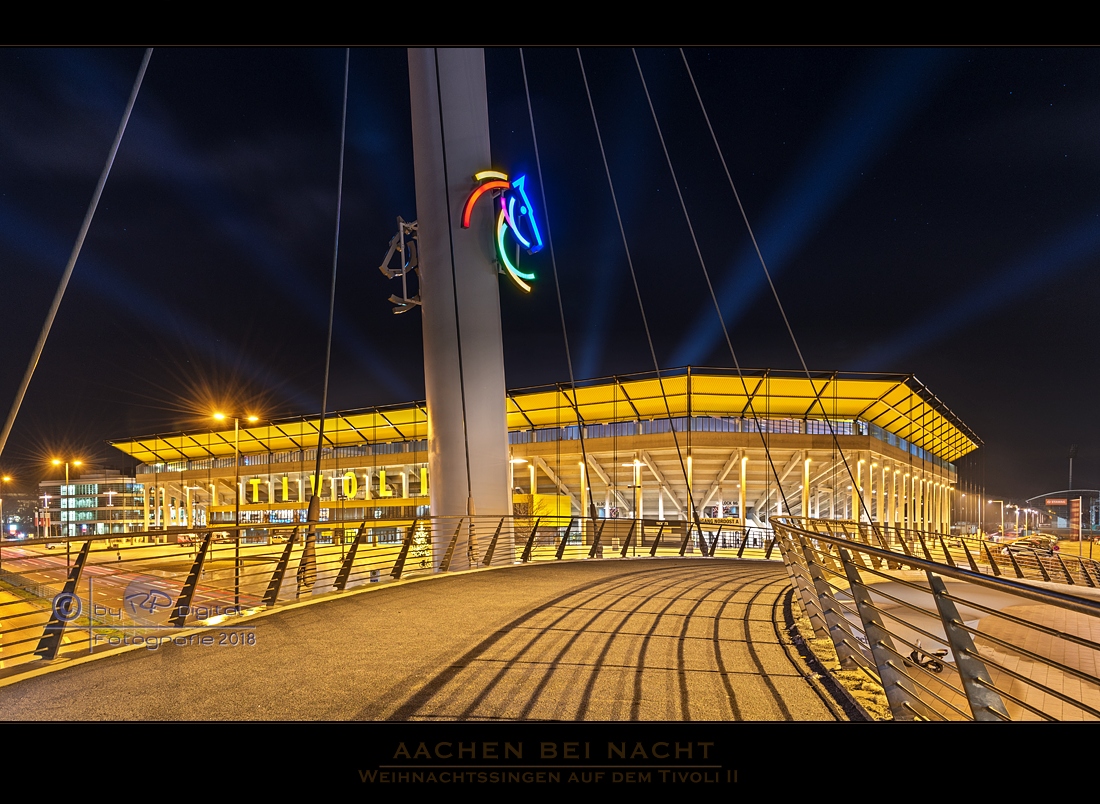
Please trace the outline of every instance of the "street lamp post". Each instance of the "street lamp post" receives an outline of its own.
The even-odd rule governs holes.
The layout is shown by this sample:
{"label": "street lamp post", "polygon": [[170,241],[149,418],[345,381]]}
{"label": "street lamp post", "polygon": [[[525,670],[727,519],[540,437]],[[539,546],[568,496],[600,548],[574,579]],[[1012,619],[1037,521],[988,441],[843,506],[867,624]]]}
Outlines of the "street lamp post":
{"label": "street lamp post", "polygon": [[[239,465],[239,416],[233,416],[234,426],[234,480],[235,512],[234,521],[235,527],[234,550],[234,606],[239,612],[240,598],[240,498]],[[221,421],[229,417],[220,412],[213,415],[215,419]],[[259,418],[255,416],[246,416],[247,421],[254,422]]]}
{"label": "street lamp post", "polygon": [[[59,493],[58,497],[59,501],[59,528],[62,538],[70,535],[65,533],[65,529],[63,513],[65,508],[65,494]],[[70,482],[69,475],[70,460],[52,459],[52,464],[56,466],[64,465],[65,479],[65,487],[67,488]],[[66,537],[65,544],[66,548],[66,565],[70,566],[70,543]],[[82,460],[72,460],[71,462],[74,467],[78,467],[82,465]],[[72,496],[70,493],[69,497],[71,510],[71,504]]]}
{"label": "street lamp post", "polygon": [[3,515],[3,483],[10,483],[12,479],[10,476],[5,475],[0,477],[0,538],[1,540],[6,532],[6,527]]}
{"label": "street lamp post", "polygon": [[3,515],[3,483],[10,483],[12,479],[9,475],[0,476],[0,568],[2,568],[2,540],[6,535],[7,531]]}

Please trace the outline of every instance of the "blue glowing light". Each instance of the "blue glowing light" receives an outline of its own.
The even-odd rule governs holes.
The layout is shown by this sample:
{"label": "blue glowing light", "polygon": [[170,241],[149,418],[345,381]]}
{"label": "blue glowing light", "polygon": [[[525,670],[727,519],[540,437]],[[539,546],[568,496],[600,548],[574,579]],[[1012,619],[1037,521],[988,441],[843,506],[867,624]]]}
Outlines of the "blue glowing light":
{"label": "blue glowing light", "polygon": [[[508,176],[498,171],[482,171],[473,177],[479,182],[489,179],[475,188],[468,197],[463,208],[461,226],[469,229],[473,206],[480,197],[492,191],[498,191],[500,210],[497,218],[496,237],[498,257],[509,275],[522,290],[530,293],[531,287],[525,280],[535,280],[535,274],[521,271],[509,257],[504,239],[506,232],[510,231],[517,242],[533,255],[543,248],[541,234],[533,212],[534,207],[526,193],[525,186],[526,176],[522,175],[509,184]],[[517,191],[521,200],[517,216],[516,211],[516,196],[508,194],[510,189]],[[526,235],[521,231],[521,224],[525,221],[530,234]]]}
{"label": "blue glowing light", "polygon": [[975,311],[983,311],[985,317],[996,316],[997,310],[1026,297],[1044,284],[1060,280],[1062,275],[1089,264],[1100,254],[1100,228],[1096,223],[1100,211],[1094,209],[1075,226],[1060,232],[1022,259],[1006,267],[999,275],[987,280],[920,319],[918,323],[899,333],[888,342],[868,351],[852,369],[857,371],[882,370],[920,350],[941,341],[976,322]]}
{"label": "blue glowing light", "polygon": [[[914,49],[882,52],[873,58],[861,82],[852,88],[792,175],[798,178],[777,196],[783,201],[766,215],[761,226],[753,226],[773,279],[779,275],[856,184],[862,170],[873,162],[948,74],[954,55],[951,51]],[[756,302],[768,285],[752,245],[746,245],[729,265],[725,276],[717,278],[715,290],[727,326],[732,327]],[[723,337],[709,298],[674,352],[672,365],[692,365],[706,362]]]}

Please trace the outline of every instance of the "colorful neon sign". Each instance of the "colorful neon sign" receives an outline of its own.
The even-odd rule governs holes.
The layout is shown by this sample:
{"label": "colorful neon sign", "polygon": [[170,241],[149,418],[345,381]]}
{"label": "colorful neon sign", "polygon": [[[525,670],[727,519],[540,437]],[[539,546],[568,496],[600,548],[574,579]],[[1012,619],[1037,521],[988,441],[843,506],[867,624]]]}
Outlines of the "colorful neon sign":
{"label": "colorful neon sign", "polygon": [[526,175],[511,181],[506,173],[489,170],[475,174],[474,179],[480,183],[471,193],[464,205],[462,213],[462,228],[469,228],[473,207],[479,198],[488,193],[494,193],[499,209],[496,225],[496,240],[498,256],[512,280],[524,291],[530,292],[531,286],[526,282],[536,279],[533,273],[521,271],[516,264],[518,258],[514,261],[509,258],[505,245],[505,234],[510,231],[514,240],[532,255],[543,248],[542,238],[534,214],[533,206],[526,192],[525,185]]}

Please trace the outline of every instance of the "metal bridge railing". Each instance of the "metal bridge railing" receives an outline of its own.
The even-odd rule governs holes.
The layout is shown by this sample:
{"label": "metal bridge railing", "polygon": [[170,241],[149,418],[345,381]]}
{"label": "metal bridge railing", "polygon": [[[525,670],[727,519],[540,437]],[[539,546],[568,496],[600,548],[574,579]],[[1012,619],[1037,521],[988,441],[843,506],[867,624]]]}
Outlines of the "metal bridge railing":
{"label": "metal bridge railing", "polygon": [[571,518],[547,516],[503,517],[477,516],[320,523],[315,539],[307,539],[305,526],[220,525],[207,528],[0,542],[0,676],[20,673],[47,661],[130,644],[158,645],[187,629],[233,626],[237,616],[323,594],[338,594],[368,585],[471,566],[481,567],[534,561],[688,555],[778,559],[770,530],[704,524],[701,530],[682,521]]}
{"label": "metal bridge railing", "polygon": [[[1054,550],[1043,550],[1019,544],[996,543],[976,536],[964,535],[949,535],[890,527],[873,527],[864,522],[858,526],[862,531],[872,534],[877,544],[935,561],[985,574],[1085,586],[1092,588],[1100,587],[1100,562],[1077,555],[1064,556]],[[857,527],[853,521],[844,524],[849,532]]]}
{"label": "metal bridge railing", "polygon": [[[987,548],[982,562],[964,541],[956,547],[938,533],[887,531],[864,524],[777,516],[772,522],[785,566],[817,637],[831,639],[842,667],[861,670],[882,686],[895,720],[1100,720],[1100,591],[1093,591],[1098,576],[1085,562],[1071,566],[1044,556],[1020,556],[1010,552],[996,556]],[[1067,568],[1058,578],[1051,570],[1054,566]],[[1013,579],[1002,570],[1011,565]]]}

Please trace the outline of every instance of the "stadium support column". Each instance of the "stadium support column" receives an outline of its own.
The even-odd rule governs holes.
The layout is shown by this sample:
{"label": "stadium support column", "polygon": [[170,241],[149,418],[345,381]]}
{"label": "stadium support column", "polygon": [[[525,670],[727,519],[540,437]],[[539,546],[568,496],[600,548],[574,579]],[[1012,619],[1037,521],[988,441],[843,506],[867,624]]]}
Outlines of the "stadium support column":
{"label": "stadium support column", "polygon": [[914,476],[915,512],[915,529],[922,531],[927,531],[925,519],[925,487],[923,474]]}
{"label": "stadium support column", "polygon": [[886,482],[888,470],[885,461],[883,461],[881,471],[879,478],[877,502],[877,522],[881,528],[885,522],[885,505],[886,491],[887,487]]}
{"label": "stadium support column", "polygon": [[[493,258],[492,210],[488,202],[476,205],[469,230],[461,227],[462,206],[475,185],[473,174],[491,167],[483,49],[471,48],[410,48],[408,52],[417,208],[420,287],[423,326],[425,383],[428,419],[428,462],[432,484],[430,507],[432,516],[490,515],[498,518],[509,514],[508,463],[504,373],[497,270]],[[464,569],[482,556],[485,546],[472,544],[473,528],[463,528],[453,554],[451,570]],[[454,531],[433,528],[433,563],[438,565]],[[510,551],[498,550],[495,554],[510,563]]]}
{"label": "stadium support column", "polygon": [[738,509],[743,529],[748,527],[746,507],[746,501],[747,469],[748,455],[743,455],[740,462]]}
{"label": "stadium support column", "polygon": [[904,472],[901,487],[901,509],[899,518],[903,529],[909,530],[914,528],[912,516],[913,510],[913,493],[911,487],[911,472]]}
{"label": "stadium support column", "polygon": [[855,475],[851,489],[851,506],[850,519],[857,522],[861,521],[862,508],[860,504],[861,500],[862,466],[864,461],[858,458],[855,462]]}
{"label": "stadium support column", "polygon": [[890,468],[890,491],[887,504],[886,515],[886,524],[890,527],[895,527],[898,523],[898,475],[899,471],[895,465]]}
{"label": "stadium support column", "polygon": [[801,516],[808,519],[810,516],[809,508],[810,504],[810,470],[811,458],[804,456],[803,463],[802,494],[801,503]]}

